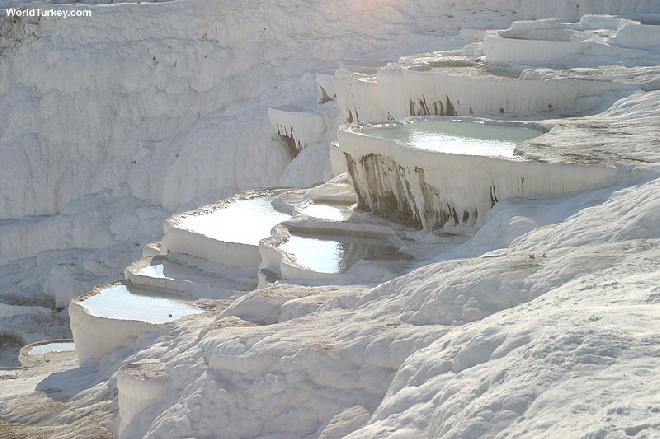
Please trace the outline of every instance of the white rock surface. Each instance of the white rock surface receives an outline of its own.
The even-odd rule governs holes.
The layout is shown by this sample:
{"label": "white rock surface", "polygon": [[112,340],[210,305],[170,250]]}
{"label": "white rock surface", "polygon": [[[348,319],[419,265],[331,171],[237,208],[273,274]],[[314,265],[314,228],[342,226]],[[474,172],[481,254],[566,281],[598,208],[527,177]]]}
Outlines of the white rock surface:
{"label": "white rock surface", "polygon": [[658,65],[657,49],[659,44],[657,35],[660,30],[660,26],[644,25],[637,21],[607,16],[586,15],[577,23],[569,23],[559,20],[530,21],[514,22],[510,29],[502,31],[486,31],[483,48],[489,64],[538,65],[557,65],[573,67],[606,63],[614,57],[618,65]]}
{"label": "white rock surface", "polygon": [[195,298],[203,298],[226,299],[234,298],[254,289],[257,283],[256,274],[253,269],[243,269],[233,266],[224,266],[185,255],[171,254],[167,256],[156,256],[143,258],[135,262],[125,269],[125,279],[135,285],[147,288],[180,293]]}
{"label": "white rock surface", "polygon": [[[560,77],[548,75],[540,80],[529,74],[519,75],[514,72],[490,72],[481,59],[455,52],[437,52],[402,59],[399,63],[393,63],[381,68],[374,74],[351,73],[340,69],[337,73],[337,99],[338,117],[341,123],[364,122],[381,122],[402,119],[409,116],[440,115],[454,116],[493,115],[500,117],[522,116],[532,114],[558,114],[579,115],[600,110],[618,99],[640,89],[639,85],[603,80],[589,80],[576,77]],[[612,54],[607,60],[613,64],[617,63],[616,54]]]}
{"label": "white rock surface", "polygon": [[295,159],[291,161],[284,171],[279,181],[279,186],[292,187],[309,187],[326,182],[333,177],[333,173],[330,163],[330,148],[328,142],[324,142],[306,147]]}
{"label": "white rock surface", "polygon": [[339,148],[347,156],[346,160],[361,206],[387,217],[431,230],[439,229],[446,225],[483,224],[487,213],[499,200],[521,197],[526,198],[546,198],[583,191],[613,184],[622,177],[616,167],[609,165],[584,165],[553,163],[542,163],[524,160],[475,155],[449,154],[414,147],[404,142],[383,139],[363,133],[350,126],[343,126],[339,132]]}
{"label": "white rock surface", "polygon": [[325,117],[321,113],[306,111],[296,107],[286,107],[272,107],[268,109],[268,118],[271,124],[277,133],[288,147],[291,154],[296,155],[305,148],[310,145],[320,142],[325,137],[328,130]]}
{"label": "white rock surface", "polygon": [[117,385],[119,397],[118,403],[120,424],[117,432],[121,436],[131,423],[135,417],[139,416],[141,411],[161,398],[163,398],[168,390],[168,381],[167,372],[163,364],[158,361],[141,360],[137,362],[125,364],[119,371],[117,375]]}
{"label": "white rock surface", "polygon": [[87,271],[75,265],[56,265],[51,271],[43,286],[44,293],[52,297],[55,301],[56,308],[64,308],[68,307],[70,300],[85,293],[93,288],[96,284],[98,277]]}
{"label": "white rock surface", "polygon": [[[199,314],[204,311],[182,298],[163,292],[147,290],[117,282],[112,284],[99,286],[85,295],[76,298],[70,302],[68,310],[76,352],[82,366],[98,366],[99,362],[118,351],[124,349],[123,356],[151,340],[167,332],[170,323],[184,317],[195,314]],[[117,300],[111,301],[105,296],[114,296]]]}
{"label": "white rock surface", "polygon": [[[22,370],[0,370],[0,431],[11,436],[68,438],[116,436],[122,438],[322,438],[639,437],[659,437],[658,358],[660,199],[657,141],[659,110],[657,66],[638,66],[591,63],[576,69],[539,67],[516,73],[519,87],[507,88],[507,80],[421,79],[423,70],[402,81],[397,68],[391,69],[393,117],[410,112],[411,90],[446,99],[445,85],[455,85],[461,93],[474,92],[481,109],[499,113],[502,99],[513,96],[510,114],[547,109],[548,97],[561,102],[549,114],[593,111],[595,115],[551,121],[558,127],[536,143],[520,147],[525,159],[551,166],[613,166],[622,178],[613,186],[540,200],[505,198],[484,215],[482,227],[457,230],[447,236],[398,229],[402,245],[417,257],[413,270],[379,285],[376,274],[358,266],[365,277],[359,284],[305,286],[282,283],[242,295],[229,306],[224,299],[195,302],[207,312],[160,325],[91,316],[77,301],[68,309],[82,362],[66,354]],[[388,118],[385,100],[373,97],[388,62],[407,54],[459,48],[459,28],[504,29],[515,19],[553,17],[576,19],[585,13],[660,14],[658,0],[422,0],[418,2],[325,0],[239,2],[190,0],[149,4],[68,5],[61,8],[91,8],[93,19],[0,21],[0,119],[0,329],[3,366],[17,344],[68,336],[66,312],[53,309],[87,282],[109,282],[141,254],[143,244],[160,240],[158,224],[173,209],[189,210],[257,185],[312,185],[328,173],[326,149],[316,144],[291,163],[267,121],[267,107],[293,104],[311,112],[317,105],[317,73],[330,71],[345,60],[335,79],[338,110],[351,109],[355,119]],[[351,180],[345,173],[327,184],[293,194],[293,201],[355,203]],[[607,43],[628,50],[655,51],[653,33],[647,24],[632,26]],[[603,17],[582,20],[583,29],[603,29],[606,38],[624,19]],[[137,279],[153,285],[189,288],[191,279]],[[331,150],[334,174],[344,173],[336,148]],[[147,248],[147,257],[170,250],[165,246]],[[483,44],[465,50],[472,57],[483,54]],[[441,53],[421,57],[432,67]],[[297,226],[318,227],[318,220],[306,219]],[[401,58],[401,66],[416,62],[414,56]],[[367,103],[357,112],[347,102]]]}
{"label": "white rock surface", "polygon": [[[349,408],[360,405],[372,415],[368,423],[349,437],[477,437],[508,433],[563,434],[573,427],[582,432],[612,436],[628,430],[652,437],[658,431],[653,421],[655,356],[648,346],[655,339],[656,298],[660,200],[657,180],[612,193],[606,203],[583,210],[559,224],[538,228],[515,241],[509,248],[474,259],[445,261],[430,265],[369,291],[356,291],[324,303],[315,314],[267,326],[224,326],[206,332],[198,348],[170,361],[170,367],[183,367],[201,354],[209,368],[173,385],[183,393],[158,403],[160,413],[148,428],[130,433],[147,437],[203,435],[215,430],[217,437],[280,435],[299,436],[319,434],[327,426],[339,423]],[[564,210],[570,206],[558,201],[547,210]],[[159,351],[151,348],[138,356],[151,356]],[[637,377],[621,379],[627,369]],[[257,407],[263,416],[246,415]]]}
{"label": "white rock surface", "polygon": [[228,191],[274,185],[289,160],[285,149],[268,140],[271,132],[264,122],[268,106],[314,102],[316,94],[315,72],[334,68],[344,56],[360,57],[379,50],[393,54],[440,40],[437,36],[410,32],[420,15],[443,15],[428,1],[410,8],[385,8],[381,5],[340,0],[328,4],[314,0],[294,5],[282,0],[261,1],[239,8],[233,3],[198,0],[184,3],[166,2],[156,4],[86,5],[93,17],[66,20],[44,19],[35,28],[36,38],[20,40],[0,61],[0,112],[4,120],[1,142],[0,218],[59,213],[65,204],[84,195],[107,190],[116,195],[130,195],[172,209],[219,187]]}

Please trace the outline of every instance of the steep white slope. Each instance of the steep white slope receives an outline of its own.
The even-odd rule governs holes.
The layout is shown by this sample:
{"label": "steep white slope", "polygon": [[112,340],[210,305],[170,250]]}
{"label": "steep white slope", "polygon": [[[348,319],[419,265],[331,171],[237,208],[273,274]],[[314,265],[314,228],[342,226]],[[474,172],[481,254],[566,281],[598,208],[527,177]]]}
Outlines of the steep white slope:
{"label": "steep white slope", "polygon": [[[657,409],[658,397],[651,389],[657,387],[657,348],[658,290],[660,251],[658,205],[659,185],[657,180],[644,186],[619,192],[603,205],[589,209],[561,224],[535,230],[516,242],[501,256],[528,255],[527,264],[531,273],[516,286],[530,302],[455,331],[409,358],[399,370],[385,398],[367,426],[350,437],[413,437],[423,433],[435,437],[533,436],[538,437],[579,436],[615,437],[623,434],[653,437],[660,432]],[[479,284],[496,286],[502,294],[512,287],[502,274],[495,277],[483,272]],[[425,302],[425,309],[443,309],[447,301]]]}
{"label": "steep white slope", "polygon": [[108,247],[119,242],[143,242],[150,237],[156,237],[167,212],[159,207],[147,204],[132,197],[114,197],[107,193],[100,193],[84,197],[64,207],[60,214],[30,217],[16,220],[0,220],[0,264],[33,256],[45,251],[74,248],[85,249],[94,249]]}
{"label": "steep white slope", "polygon": [[[316,101],[316,73],[333,70],[342,58],[396,58],[402,53],[457,45],[448,35],[476,16],[484,26],[507,27],[516,8],[491,8],[491,0],[456,6],[449,0],[405,4],[397,1],[369,2],[305,0],[294,5],[284,0],[239,3],[228,1],[194,0],[145,4],[85,5],[57,5],[61,9],[82,8],[91,10],[92,17],[61,19],[16,19],[0,16],[0,78],[0,222],[0,245],[0,264],[48,251],[72,248],[96,249],[119,245],[125,235],[140,245],[147,242],[146,231],[170,210],[193,207],[231,195],[241,189],[277,185],[309,186],[330,177],[325,148],[316,145],[288,167],[290,156],[267,119],[268,106],[305,105]],[[134,219],[117,221],[127,215]]]}
{"label": "steep white slope", "polygon": [[[233,2],[193,1],[138,4],[57,6],[61,8],[88,8],[93,17],[64,19],[13,19],[3,16],[0,25],[3,33],[0,92],[0,218],[10,219],[59,213],[72,201],[91,193],[105,192],[117,197],[132,196],[149,205],[175,209],[192,200],[226,196],[240,189],[277,184],[290,158],[265,119],[268,106],[304,105],[315,100],[317,71],[330,71],[344,58],[392,59],[403,53],[456,46],[448,36],[465,26],[487,28],[507,26],[512,19],[527,16],[531,9],[549,16],[554,8],[532,0],[482,0],[477,2],[431,1],[404,3],[397,1],[359,2],[310,0],[294,5],[282,0],[271,0],[238,5]],[[584,12],[648,13],[654,3],[640,0],[632,3],[583,4]],[[75,241],[47,244],[21,250],[1,249],[0,260],[8,261],[47,250],[77,246]],[[282,183],[307,185],[319,181],[301,170],[304,162],[286,171]],[[320,171],[320,155],[314,160],[304,159]],[[64,225],[54,225],[52,235],[59,235]],[[568,0],[562,7],[573,8],[577,3]],[[20,233],[32,233],[29,224]],[[0,232],[7,237],[15,232]]]}
{"label": "steep white slope", "polygon": [[[26,301],[60,307],[95,284],[116,279],[144,243],[159,239],[160,225],[170,210],[212,202],[245,188],[283,184],[307,186],[330,177],[325,150],[318,144],[283,173],[291,157],[267,120],[267,107],[316,102],[316,72],[333,70],[342,58],[375,57],[395,58],[403,52],[456,44],[443,38],[479,11],[480,21],[506,26],[511,20],[511,11],[493,12],[484,1],[459,9],[454,19],[446,19],[451,1],[415,3],[307,0],[293,4],[284,0],[247,2],[192,0],[145,4],[56,6],[63,9],[80,8],[91,9],[92,17],[61,19],[16,19],[0,16],[0,262],[1,266],[0,299],[10,303]],[[29,316],[19,322],[3,320],[0,324],[32,340]],[[58,315],[53,335],[63,336]],[[43,292],[55,298],[54,305]],[[75,255],[66,251],[81,248]]]}
{"label": "steep white slope", "polygon": [[[222,437],[297,437],[322,435],[326,425],[348,425],[356,437],[476,437],[530,433],[549,436],[574,432],[610,435],[633,430],[649,437],[658,432],[652,409],[656,402],[651,372],[657,365],[653,348],[655,333],[660,228],[660,179],[612,193],[606,202],[583,210],[559,224],[542,227],[520,237],[507,248],[473,259],[453,260],[430,265],[371,290],[301,289],[283,288],[262,291],[270,307],[253,298],[254,310],[243,309],[242,314],[256,323],[262,311],[273,316],[274,295],[283,294],[296,302],[305,297],[322,305],[315,313],[265,326],[222,316],[181,354],[170,352],[179,342],[166,338],[137,355],[138,359],[158,358],[169,372],[170,394],[150,407],[124,431],[126,437],[213,436]],[[576,200],[555,203],[547,209],[568,212],[575,208]],[[593,194],[585,194],[583,202],[593,202]],[[372,414],[367,426],[364,411]],[[629,373],[639,377],[625,380]]]}
{"label": "steep white slope", "polygon": [[[522,17],[532,8],[548,16],[555,9],[522,0],[483,0],[476,2],[424,1],[411,4],[394,1],[364,2],[307,0],[295,5],[279,0],[241,4],[196,0],[153,4],[83,5],[92,11],[92,17],[67,19],[11,20],[3,16],[1,26],[9,43],[0,61],[0,113],[4,122],[0,137],[0,219],[58,212],[70,201],[86,194],[108,189],[117,195],[131,195],[171,208],[212,191],[224,196],[239,189],[274,184],[288,161],[285,150],[269,139],[273,131],[265,122],[267,106],[312,102],[316,93],[314,79],[317,71],[333,69],[341,59],[360,57],[390,59],[397,54],[448,46],[438,38],[463,26],[503,27],[522,9]],[[637,1],[621,6],[619,1],[601,5],[582,4],[584,12],[641,13],[653,8],[652,2]],[[561,7],[574,7],[572,0]]]}
{"label": "steep white slope", "polygon": [[279,182],[280,186],[291,187],[308,187],[328,181],[333,177],[333,173],[330,162],[330,153],[328,143],[324,142],[319,144],[311,145],[304,149],[287,167],[281,176]]}
{"label": "steep white slope", "polygon": [[657,13],[659,3],[655,0],[637,0],[633,1],[625,0],[558,0],[551,2],[540,0],[521,0],[521,15],[526,19],[537,19],[551,17],[567,19],[576,19],[585,14],[606,14],[621,15],[652,14]]}
{"label": "steep white slope", "polygon": [[16,25],[3,16],[3,27],[29,26],[35,37],[24,36],[3,52],[0,62],[0,113],[4,122],[0,140],[0,188],[0,219],[58,212],[66,203],[87,193],[110,189],[117,195],[131,195],[171,208],[211,191],[232,192],[241,189],[275,184],[288,160],[285,149],[269,139],[274,130],[265,122],[267,106],[312,102],[315,98],[315,72],[333,68],[345,56],[391,56],[413,47],[427,47],[439,38],[433,34],[417,34],[416,16],[430,12],[433,18],[449,13],[448,2],[435,10],[424,4],[409,8],[395,3],[308,0],[294,5],[282,0],[243,3],[197,0],[154,4],[88,5],[93,17],[62,20],[42,19],[32,25],[21,19]]}

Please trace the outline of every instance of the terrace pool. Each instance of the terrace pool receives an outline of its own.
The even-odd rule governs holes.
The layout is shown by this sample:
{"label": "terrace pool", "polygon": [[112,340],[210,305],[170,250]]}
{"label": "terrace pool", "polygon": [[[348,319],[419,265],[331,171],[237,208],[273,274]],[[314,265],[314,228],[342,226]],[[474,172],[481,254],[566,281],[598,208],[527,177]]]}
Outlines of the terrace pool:
{"label": "terrace pool", "polygon": [[182,218],[180,226],[184,228],[204,235],[219,241],[245,244],[258,246],[260,240],[269,236],[272,228],[276,225],[291,218],[290,215],[278,211],[272,206],[273,195],[244,199],[240,199],[231,202],[226,206],[207,214],[189,215]]}
{"label": "terrace pool", "polygon": [[60,352],[75,351],[75,345],[73,341],[67,342],[55,341],[57,342],[52,342],[35,345],[30,349],[30,354],[35,355],[44,355],[50,353]]}
{"label": "terrace pool", "polygon": [[279,248],[294,257],[299,265],[319,273],[334,274],[344,272],[357,262],[365,258],[395,253],[399,251],[397,247],[374,240],[344,238],[340,239],[310,237],[291,235],[287,241],[281,244]]}
{"label": "terrace pool", "polygon": [[412,123],[377,125],[360,129],[355,132],[382,139],[391,140],[417,148],[427,150],[450,154],[481,155],[488,156],[513,157],[515,148],[518,143],[543,135],[544,131],[540,129],[508,124],[502,125],[493,124],[482,121],[455,119],[457,120],[432,120],[416,121]]}
{"label": "terrace pool", "polygon": [[92,316],[120,320],[129,320],[140,321],[155,324],[161,324],[177,320],[187,315],[198,314],[204,312],[192,303],[177,296],[121,284],[106,288],[95,294],[85,298],[79,302]]}
{"label": "terrace pool", "polygon": [[354,214],[353,206],[338,206],[327,204],[318,204],[315,203],[307,205],[300,212],[307,216],[320,219],[334,221],[345,221],[351,218]]}

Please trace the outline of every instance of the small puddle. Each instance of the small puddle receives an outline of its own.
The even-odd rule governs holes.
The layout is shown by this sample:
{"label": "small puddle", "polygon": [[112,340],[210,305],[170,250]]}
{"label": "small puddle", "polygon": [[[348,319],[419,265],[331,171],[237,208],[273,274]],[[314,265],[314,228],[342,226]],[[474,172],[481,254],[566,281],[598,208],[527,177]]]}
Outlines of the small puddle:
{"label": "small puddle", "polygon": [[243,199],[234,201],[222,208],[205,215],[193,215],[185,217],[181,222],[181,226],[220,241],[246,244],[258,246],[260,240],[269,236],[272,228],[281,222],[291,219],[290,215],[277,211],[272,205],[273,196],[263,196],[250,199]]}
{"label": "small puddle", "polygon": [[165,266],[162,264],[157,264],[155,265],[148,265],[140,269],[136,273],[137,275],[154,278],[159,279],[166,279],[165,272]]}
{"label": "small puddle", "polygon": [[301,209],[301,213],[310,217],[326,220],[335,221],[345,221],[351,218],[355,212],[350,206],[335,206],[327,204],[311,204]]}
{"label": "small puddle", "polygon": [[519,142],[531,139],[544,134],[542,130],[519,126],[493,125],[477,121],[451,120],[429,120],[400,125],[371,127],[363,128],[359,132],[378,138],[403,142],[416,148],[451,154],[459,154],[510,157],[514,157],[514,149]]}
{"label": "small puddle", "polygon": [[341,273],[347,270],[361,259],[394,253],[398,251],[397,247],[390,245],[384,245],[375,241],[355,239],[345,239],[339,240],[323,239],[291,235],[287,241],[279,246],[280,249],[294,256],[298,264],[319,273],[332,274]]}
{"label": "small puddle", "polygon": [[51,343],[46,343],[33,346],[29,353],[32,355],[42,355],[50,353],[58,352],[75,351],[75,344],[72,342],[53,342]]}
{"label": "small puddle", "polygon": [[130,320],[141,321],[156,324],[161,324],[177,320],[187,315],[198,314],[204,312],[190,302],[173,295],[168,295],[121,284],[113,286],[83,300],[82,305],[94,316],[122,320]]}

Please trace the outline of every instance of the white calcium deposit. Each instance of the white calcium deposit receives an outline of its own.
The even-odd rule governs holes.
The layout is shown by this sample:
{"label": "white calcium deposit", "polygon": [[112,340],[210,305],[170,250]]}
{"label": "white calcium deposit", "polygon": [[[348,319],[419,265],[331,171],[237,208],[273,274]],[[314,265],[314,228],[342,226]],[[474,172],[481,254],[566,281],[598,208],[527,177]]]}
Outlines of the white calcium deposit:
{"label": "white calcium deposit", "polygon": [[[154,439],[422,438],[463,439],[517,437],[660,438],[660,137],[660,0],[254,0],[185,0],[125,3],[96,0],[69,5],[0,0],[0,5],[91,11],[92,16],[64,19],[0,16],[0,436],[20,437]],[[369,134],[369,128],[419,123],[424,120],[473,122],[542,130],[492,146],[489,139],[477,139],[482,152],[439,147],[433,140]]]}
{"label": "white calcium deposit", "polygon": [[[499,235],[498,250],[473,258],[436,262],[372,289],[325,287],[274,287],[244,298],[234,312],[221,316],[181,353],[171,352],[189,336],[163,340],[137,355],[138,359],[157,358],[176,374],[167,396],[152,404],[148,413],[121,437],[213,436],[218,437],[321,436],[335,428],[332,419],[351,413],[370,413],[349,424],[352,437],[484,437],[506,434],[562,435],[569,431],[616,437],[620,432],[635,430],[653,436],[655,413],[658,362],[652,347],[656,338],[660,193],[657,181],[633,185],[623,190],[603,190],[552,203],[528,202],[524,207],[495,209],[491,219],[499,228],[475,237],[462,248],[465,255]],[[521,223],[554,222],[525,233]]]}

